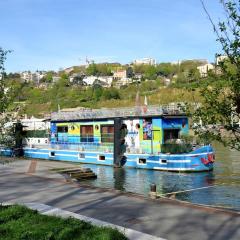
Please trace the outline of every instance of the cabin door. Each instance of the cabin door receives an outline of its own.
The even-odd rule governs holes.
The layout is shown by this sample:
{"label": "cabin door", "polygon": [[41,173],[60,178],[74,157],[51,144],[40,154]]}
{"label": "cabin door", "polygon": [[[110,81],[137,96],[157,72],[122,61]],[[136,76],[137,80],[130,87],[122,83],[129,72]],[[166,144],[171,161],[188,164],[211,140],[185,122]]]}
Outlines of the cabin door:
{"label": "cabin door", "polygon": [[150,135],[152,135],[151,142],[151,154],[158,153],[160,152],[160,130],[151,130],[152,134]]}
{"label": "cabin door", "polygon": [[175,139],[178,139],[180,134],[180,129],[164,129],[164,142],[165,144],[167,140],[168,141]]}

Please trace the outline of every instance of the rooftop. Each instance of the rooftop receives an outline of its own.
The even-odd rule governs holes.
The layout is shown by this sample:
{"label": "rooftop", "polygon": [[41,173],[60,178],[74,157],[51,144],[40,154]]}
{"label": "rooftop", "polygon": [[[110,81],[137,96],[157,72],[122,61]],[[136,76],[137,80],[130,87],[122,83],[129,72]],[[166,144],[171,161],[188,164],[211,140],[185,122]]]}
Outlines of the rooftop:
{"label": "rooftop", "polygon": [[181,115],[186,115],[182,108],[182,104],[176,103],[172,103],[174,104],[164,105],[141,106],[132,107],[118,108],[112,108],[90,109],[72,109],[72,111],[64,111],[64,109],[58,112],[53,112],[51,115],[51,121],[65,121],[91,119],[103,119],[110,118],[108,119],[121,118],[144,117],[162,116]]}

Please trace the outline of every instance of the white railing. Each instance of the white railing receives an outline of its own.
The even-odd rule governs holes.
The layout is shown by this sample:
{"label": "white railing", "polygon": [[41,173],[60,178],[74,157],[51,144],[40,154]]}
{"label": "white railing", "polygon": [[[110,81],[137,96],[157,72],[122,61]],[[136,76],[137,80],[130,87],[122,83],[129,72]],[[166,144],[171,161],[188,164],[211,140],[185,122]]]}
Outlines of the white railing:
{"label": "white railing", "polygon": [[62,142],[62,143],[41,144],[38,144],[26,145],[23,147],[28,148],[46,149],[53,150],[53,149],[60,150],[71,150],[81,152],[88,152],[86,151],[93,152],[106,152],[113,153],[113,144],[111,143],[89,143],[81,143],[73,144],[65,142],[66,143]]}

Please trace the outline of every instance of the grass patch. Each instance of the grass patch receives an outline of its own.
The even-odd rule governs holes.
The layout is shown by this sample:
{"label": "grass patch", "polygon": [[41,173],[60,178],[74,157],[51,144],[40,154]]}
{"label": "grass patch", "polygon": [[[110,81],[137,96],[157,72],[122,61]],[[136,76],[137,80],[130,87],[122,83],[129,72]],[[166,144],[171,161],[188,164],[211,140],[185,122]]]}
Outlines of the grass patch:
{"label": "grass patch", "polygon": [[39,214],[36,210],[32,210],[22,206],[16,205],[10,206],[0,206],[0,239],[3,240],[71,240],[94,240],[92,239],[101,240],[123,240],[127,239],[123,234],[114,229],[109,228],[105,227],[98,227],[94,226],[87,222],[81,221],[73,218],[69,218],[65,219],[53,216],[47,216]]}

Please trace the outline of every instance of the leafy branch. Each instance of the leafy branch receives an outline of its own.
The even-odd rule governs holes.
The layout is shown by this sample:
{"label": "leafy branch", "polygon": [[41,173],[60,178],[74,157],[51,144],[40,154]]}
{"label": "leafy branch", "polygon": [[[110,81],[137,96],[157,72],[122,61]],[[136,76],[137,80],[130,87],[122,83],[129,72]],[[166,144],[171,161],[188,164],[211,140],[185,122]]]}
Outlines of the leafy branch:
{"label": "leafy branch", "polygon": [[[225,14],[225,19],[216,24],[207,9],[204,0],[200,0],[200,1],[217,37],[216,41],[220,42],[224,54],[227,58],[223,61],[220,62],[219,66],[216,66],[216,74],[213,78],[213,81],[209,82],[201,87],[200,92],[203,99],[202,105],[196,109],[194,109],[191,115],[195,123],[201,122],[195,130],[198,135],[207,137],[222,142],[223,144],[235,149],[240,150],[240,128],[239,124],[240,118],[240,0],[219,0]],[[218,54],[215,56],[219,56],[222,54]]]}

